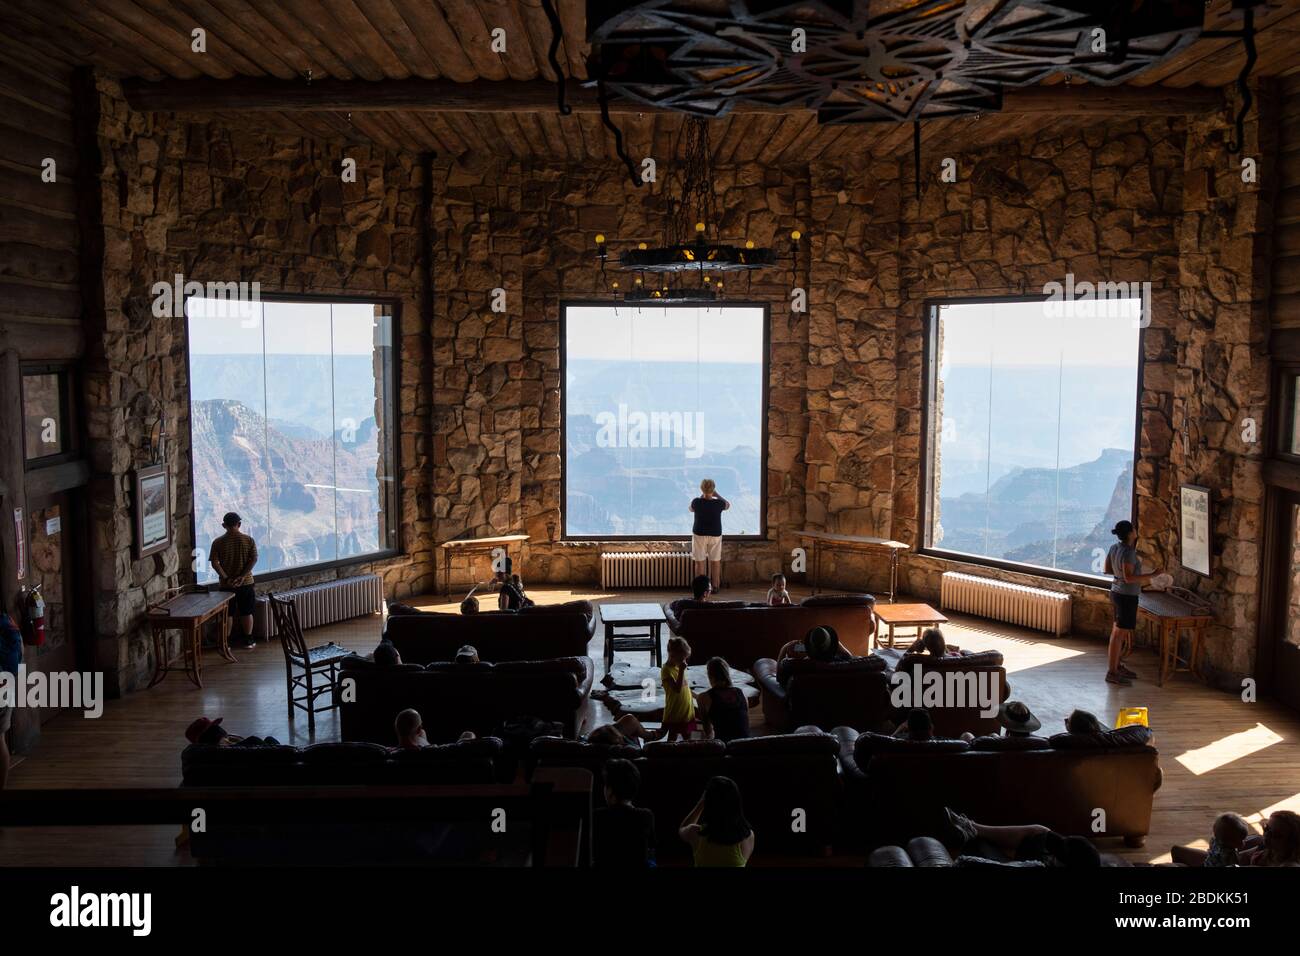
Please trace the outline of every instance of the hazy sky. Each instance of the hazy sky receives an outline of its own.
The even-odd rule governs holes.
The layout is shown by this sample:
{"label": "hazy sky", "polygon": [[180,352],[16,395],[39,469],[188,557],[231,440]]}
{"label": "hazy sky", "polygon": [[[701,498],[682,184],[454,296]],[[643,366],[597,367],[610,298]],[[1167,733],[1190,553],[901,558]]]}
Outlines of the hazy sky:
{"label": "hazy sky", "polygon": [[691,361],[746,363],[763,362],[763,312],[762,308],[712,305],[657,307],[619,304],[613,305],[570,307],[567,311],[566,357],[570,359],[635,359],[639,361]]}
{"label": "hazy sky", "polygon": [[[1075,303],[1076,311],[1083,311],[1083,306],[1092,306],[1097,315],[1046,315],[1044,302],[981,303],[956,303],[941,308],[940,316],[943,323],[945,360],[947,366],[989,365],[991,343],[998,343],[992,360],[996,367],[1059,365],[1115,366],[1126,367],[1136,365],[1139,337],[1140,298],[1103,302]],[[1062,303],[1054,303],[1061,312]]]}
{"label": "hazy sky", "polygon": [[264,346],[267,354],[371,355],[374,351],[375,305],[360,303],[305,303],[261,302],[241,303],[192,297],[186,301],[191,354],[261,354]]}

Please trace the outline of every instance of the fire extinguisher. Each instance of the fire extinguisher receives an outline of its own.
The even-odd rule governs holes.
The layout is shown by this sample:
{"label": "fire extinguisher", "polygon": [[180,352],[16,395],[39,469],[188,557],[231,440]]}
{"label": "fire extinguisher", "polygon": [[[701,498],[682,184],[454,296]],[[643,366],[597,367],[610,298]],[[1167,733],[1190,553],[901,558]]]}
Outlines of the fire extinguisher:
{"label": "fire extinguisher", "polygon": [[26,644],[33,646],[42,646],[45,641],[45,603],[41,594],[39,585],[35,585],[28,590],[24,603],[24,608],[27,626],[24,631],[24,640]]}

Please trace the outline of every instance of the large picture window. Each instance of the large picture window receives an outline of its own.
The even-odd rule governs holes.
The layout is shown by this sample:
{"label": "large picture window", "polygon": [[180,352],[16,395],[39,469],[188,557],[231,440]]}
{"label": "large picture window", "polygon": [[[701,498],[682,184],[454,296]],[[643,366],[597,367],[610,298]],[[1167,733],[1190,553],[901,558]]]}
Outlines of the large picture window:
{"label": "large picture window", "polygon": [[618,304],[570,304],[563,307],[564,534],[568,537],[677,537],[691,534],[692,517],[688,509],[703,478],[711,478],[732,507],[723,515],[723,532],[729,536],[758,536],[764,534],[764,461],[766,425],[767,310],[759,305],[719,305],[646,307]]}
{"label": "large picture window", "polygon": [[1105,550],[1115,541],[1109,532],[1118,520],[1132,518],[1141,329],[1144,315],[1142,297],[1124,297],[1087,302],[1028,300],[952,302],[931,306],[929,338],[929,387],[927,417],[926,546],[928,550],[1069,574],[1101,574]]}
{"label": "large picture window", "polygon": [[[392,551],[397,548],[393,460],[394,385],[393,376],[394,313],[390,303],[316,300],[235,301],[194,296],[187,299],[195,539],[204,554],[222,530],[222,515],[235,510],[258,545],[259,560],[254,573],[272,573]],[[201,582],[216,579],[205,559],[195,563]]]}

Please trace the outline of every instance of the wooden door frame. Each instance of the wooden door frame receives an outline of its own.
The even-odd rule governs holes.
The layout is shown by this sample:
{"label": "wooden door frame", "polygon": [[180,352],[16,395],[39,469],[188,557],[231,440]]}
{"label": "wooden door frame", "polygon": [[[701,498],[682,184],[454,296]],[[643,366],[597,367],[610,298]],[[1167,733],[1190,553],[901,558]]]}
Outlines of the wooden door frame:
{"label": "wooden door frame", "polygon": [[1264,560],[1261,570],[1259,625],[1257,633],[1256,672],[1261,692],[1275,694],[1277,642],[1286,618],[1286,600],[1289,595],[1290,577],[1288,570],[1289,553],[1293,547],[1292,534],[1294,530],[1289,520],[1289,508],[1300,505],[1300,488],[1271,485],[1267,488],[1264,512],[1263,552]]}

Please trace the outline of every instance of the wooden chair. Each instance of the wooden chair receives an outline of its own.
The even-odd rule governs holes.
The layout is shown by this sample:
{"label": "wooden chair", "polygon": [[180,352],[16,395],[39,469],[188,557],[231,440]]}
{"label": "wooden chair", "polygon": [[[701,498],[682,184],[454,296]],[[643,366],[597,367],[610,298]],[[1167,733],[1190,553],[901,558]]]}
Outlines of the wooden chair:
{"label": "wooden chair", "polygon": [[[350,651],[332,642],[309,648],[306,643],[295,603],[292,599],[284,599],[269,593],[268,598],[285,658],[289,721],[293,723],[295,707],[307,711],[309,734],[314,737],[314,716],[316,712],[331,710],[335,707],[333,691],[336,684],[341,661],[351,655]],[[316,701],[320,695],[328,695],[328,702],[319,706]]]}

